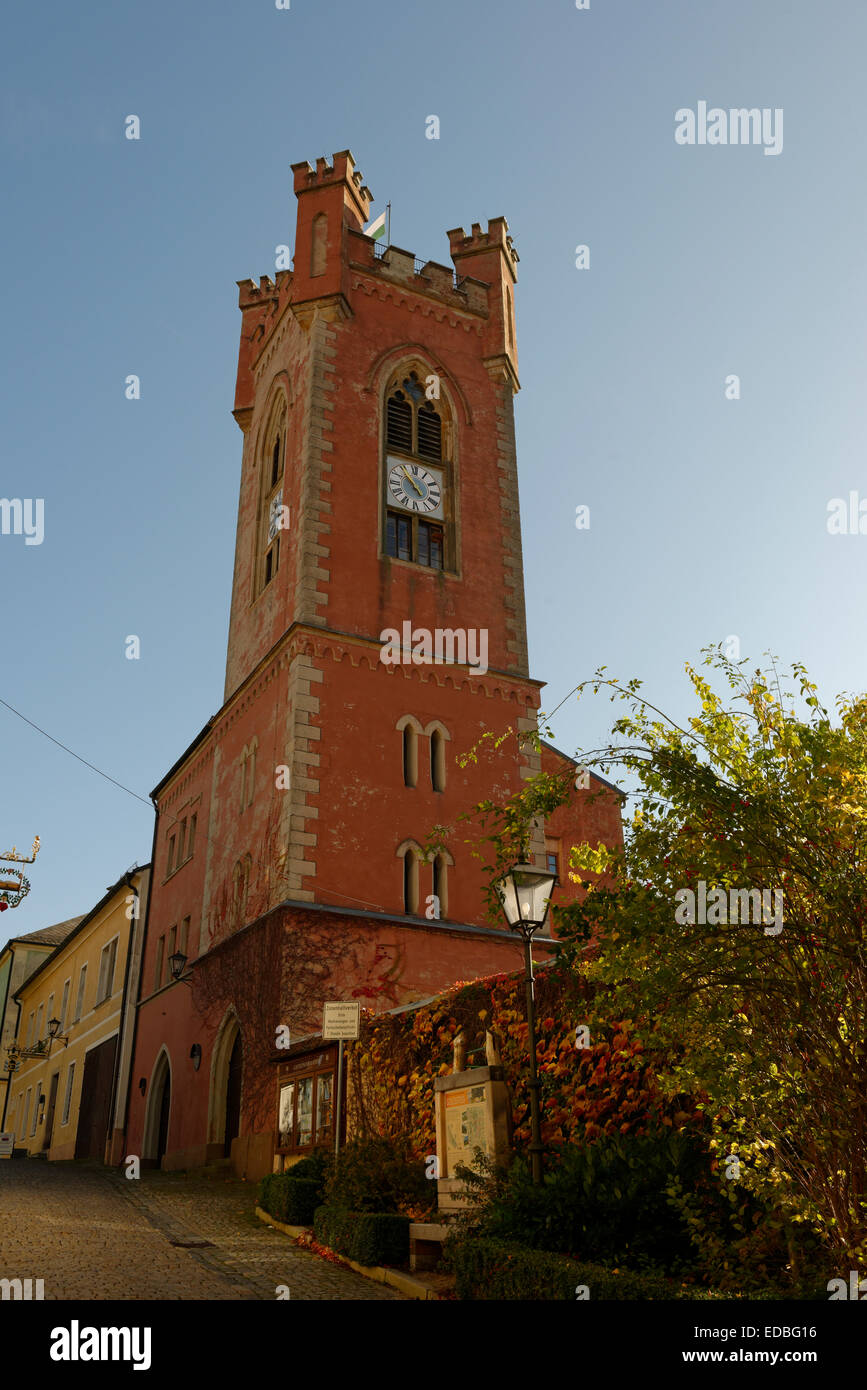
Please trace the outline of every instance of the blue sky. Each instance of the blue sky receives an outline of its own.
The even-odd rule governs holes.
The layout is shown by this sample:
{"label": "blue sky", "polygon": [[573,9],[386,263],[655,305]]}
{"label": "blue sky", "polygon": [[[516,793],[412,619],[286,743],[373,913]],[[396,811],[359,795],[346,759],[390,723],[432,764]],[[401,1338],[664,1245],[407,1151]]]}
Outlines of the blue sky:
{"label": "blue sky", "polygon": [[[867,653],[858,632],[867,537],[827,534],[828,500],[867,488],[865,465],[865,149],[863,77],[867,11],[850,3],[597,0],[583,13],[569,0],[364,6],[344,0],[293,0],[287,12],[263,0],[70,6],[53,1],[7,14],[0,95],[5,323],[0,355],[3,443],[0,497],[45,498],[44,543],[0,534],[3,647],[0,698],[144,798],[221,702],[242,437],[231,417],[238,336],[237,279],[273,272],[276,245],[294,240],[290,163],[349,147],[375,196],[374,217],[392,200],[392,241],[418,255],[448,261],[446,229],[505,214],[521,258],[516,308],[522,389],[516,404],[531,668],[550,708],[602,662],[619,676],[641,676],[653,701],[681,716],[690,702],[683,667],[706,644],[737,634],[743,655],[804,660],[826,697],[867,686]],[[0,924],[0,940],[89,909],[127,866],[150,857],[152,811],[75,761],[0,706],[0,850],[43,836],[30,897]],[[678,146],[674,112],[698,104],[784,109],[784,150],[774,158],[751,146]],[[601,698],[557,715],[557,743],[568,750],[602,741],[613,711]],[[141,401],[124,399],[126,374],[141,376]],[[126,115],[141,117],[141,141],[124,139]],[[126,635],[141,637],[141,660],[124,659]],[[590,245],[590,270],[575,269],[575,245]],[[725,376],[740,376],[741,399],[725,399]],[[576,506],[590,506],[590,530],[575,530]],[[425,139],[427,115],[440,116],[440,140]]]}

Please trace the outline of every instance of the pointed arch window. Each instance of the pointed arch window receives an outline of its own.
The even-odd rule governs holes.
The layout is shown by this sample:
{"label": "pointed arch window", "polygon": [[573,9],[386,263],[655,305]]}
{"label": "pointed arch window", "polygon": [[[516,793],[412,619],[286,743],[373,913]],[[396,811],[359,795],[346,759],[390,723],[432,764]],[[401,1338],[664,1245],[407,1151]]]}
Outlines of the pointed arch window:
{"label": "pointed arch window", "polygon": [[393,375],[386,389],[384,404],[384,448],[385,506],[383,524],[383,551],[391,557],[431,569],[453,568],[453,490],[452,463],[448,455],[451,426],[447,403],[441,391],[439,378],[420,367],[409,369],[405,366]]}
{"label": "pointed arch window", "polygon": [[259,543],[258,591],[263,592],[275,577],[279,568],[283,519],[286,513],[284,505],[284,481],[287,425],[285,407],[281,406],[275,411],[265,437],[261,460],[261,499],[259,523]]}
{"label": "pointed arch window", "polygon": [[425,389],[417,372],[412,371],[391,389],[387,400],[386,411],[386,442],[388,447],[436,462],[441,462],[443,441],[442,418],[433,401],[426,398]]}

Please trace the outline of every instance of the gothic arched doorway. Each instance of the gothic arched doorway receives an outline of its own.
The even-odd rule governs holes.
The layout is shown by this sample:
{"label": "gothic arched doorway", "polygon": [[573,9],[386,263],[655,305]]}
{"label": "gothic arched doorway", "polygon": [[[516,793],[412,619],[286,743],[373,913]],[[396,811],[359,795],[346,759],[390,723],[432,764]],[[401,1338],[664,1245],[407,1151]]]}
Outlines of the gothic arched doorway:
{"label": "gothic arched doorway", "polygon": [[167,1068],[163,1078],[160,1100],[156,1152],[155,1156],[159,1167],[161,1166],[162,1160],[166,1152],[171,1101],[171,1078]]}
{"label": "gothic arched doorway", "polygon": [[216,1034],[212,1053],[208,1109],[207,1162],[217,1162],[224,1158],[231,1158],[231,1143],[241,1132],[241,1111],[243,1068],[243,1040],[238,1019],[234,1009],[229,1007]]}
{"label": "gothic arched doorway", "polygon": [[146,1167],[160,1166],[168,1148],[168,1140],[171,1111],[171,1068],[167,1051],[163,1048],[160,1052],[153,1070],[147,1096],[142,1159]]}
{"label": "gothic arched doorway", "polygon": [[239,1030],[236,1034],[229,1060],[226,1087],[226,1097],[225,1108],[226,1112],[223,1151],[225,1157],[230,1157],[232,1140],[240,1134],[242,1054],[241,1035]]}

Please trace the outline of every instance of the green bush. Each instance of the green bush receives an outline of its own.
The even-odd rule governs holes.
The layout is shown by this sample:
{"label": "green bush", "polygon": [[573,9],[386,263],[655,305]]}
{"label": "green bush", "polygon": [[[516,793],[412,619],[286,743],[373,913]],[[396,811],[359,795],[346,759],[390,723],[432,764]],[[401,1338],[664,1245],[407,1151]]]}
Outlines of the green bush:
{"label": "green bush", "polygon": [[287,1170],[287,1175],[295,1178],[316,1179],[324,1188],[324,1184],[333,1164],[333,1154],[329,1149],[317,1148],[310,1155],[301,1159]]}
{"label": "green bush", "polygon": [[318,1242],[337,1252],[355,1258],[350,1253],[352,1245],[355,1226],[355,1215],[342,1208],[322,1205],[314,1212],[314,1235]]}
{"label": "green bush", "polygon": [[335,1251],[363,1265],[401,1265],[407,1262],[409,1251],[409,1217],[393,1213],[353,1212],[341,1207],[323,1205],[317,1208],[314,1217],[314,1233],[317,1241]]}
{"label": "green bush", "polygon": [[663,1128],[641,1136],[602,1136],[591,1144],[566,1146],[549,1159],[542,1184],[534,1184],[525,1158],[516,1158],[508,1170],[497,1170],[487,1163],[476,1176],[463,1170],[473,1204],[465,1220],[472,1234],[604,1264],[659,1269],[674,1273],[689,1269],[693,1262],[689,1229],[680,1212],[674,1208],[665,1190],[678,1178],[688,1190],[709,1166],[700,1139]]}
{"label": "green bush", "polygon": [[436,1203],[436,1184],[426,1179],[424,1163],[411,1157],[403,1144],[386,1138],[351,1140],[336,1157],[324,1187],[325,1204],[358,1212],[403,1213],[409,1210],[428,1209]]}
{"label": "green bush", "polygon": [[455,1274],[458,1299],[481,1301],[521,1300],[576,1301],[580,1286],[586,1286],[590,1301],[628,1300],[632,1301],[711,1300],[731,1297],[718,1291],[685,1285],[658,1275],[618,1269],[574,1260],[562,1255],[536,1250],[490,1239],[462,1239],[451,1236],[444,1245],[444,1266]]}
{"label": "green bush", "polygon": [[258,1204],[277,1220],[290,1225],[311,1225],[316,1208],[322,1203],[324,1181],[328,1166],[327,1156],[315,1154],[309,1158],[303,1159],[284,1174],[269,1174],[260,1180],[258,1191]]}

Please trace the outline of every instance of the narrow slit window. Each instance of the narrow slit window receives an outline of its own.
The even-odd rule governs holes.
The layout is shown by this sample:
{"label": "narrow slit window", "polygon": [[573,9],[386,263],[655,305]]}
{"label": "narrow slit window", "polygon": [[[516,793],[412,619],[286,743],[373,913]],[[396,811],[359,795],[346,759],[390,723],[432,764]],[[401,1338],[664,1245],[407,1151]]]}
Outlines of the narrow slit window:
{"label": "narrow slit window", "polygon": [[403,889],[404,911],[408,913],[412,911],[411,904],[411,856],[407,851],[403,858]]}
{"label": "narrow slit window", "polygon": [[435,729],[430,736],[431,777],[432,789],[441,793],[445,787],[445,741],[442,733],[439,729]]}
{"label": "narrow slit window", "polygon": [[418,909],[418,860],[412,849],[408,847],[403,856],[403,887],[404,909],[405,913],[415,915]]}
{"label": "narrow slit window", "polygon": [[445,919],[448,915],[448,865],[444,855],[438,854],[433,861],[432,884],[432,890],[439,901],[439,913],[440,919]]}
{"label": "narrow slit window", "polygon": [[406,787],[413,788],[417,785],[417,744],[418,740],[417,731],[408,723],[403,730],[403,767],[404,783]]}

